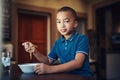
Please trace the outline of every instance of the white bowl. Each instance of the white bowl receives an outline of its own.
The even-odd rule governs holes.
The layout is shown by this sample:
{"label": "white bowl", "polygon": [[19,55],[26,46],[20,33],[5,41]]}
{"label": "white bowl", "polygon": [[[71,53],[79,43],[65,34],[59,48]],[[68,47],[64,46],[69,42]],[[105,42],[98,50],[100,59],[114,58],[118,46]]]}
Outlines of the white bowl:
{"label": "white bowl", "polygon": [[25,64],[18,64],[18,65],[22,71],[22,72],[27,73],[34,73],[34,66],[39,63],[27,63]]}

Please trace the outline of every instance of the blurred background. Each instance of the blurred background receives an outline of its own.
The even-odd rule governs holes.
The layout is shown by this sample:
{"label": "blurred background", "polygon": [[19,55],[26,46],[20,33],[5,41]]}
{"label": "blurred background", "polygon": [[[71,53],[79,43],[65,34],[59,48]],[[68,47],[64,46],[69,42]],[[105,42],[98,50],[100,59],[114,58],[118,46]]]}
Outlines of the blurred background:
{"label": "blurred background", "polygon": [[[1,55],[3,50],[2,49],[6,49],[12,62],[18,63],[37,62],[37,61],[34,57],[32,58],[34,59],[30,60],[29,56],[30,55],[25,52],[23,47],[21,44],[26,41],[29,41],[37,45],[40,52],[47,56],[47,55],[50,51],[53,45],[55,40],[59,38],[60,36],[56,28],[56,11],[60,8],[64,6],[68,6],[71,7],[76,10],[77,13],[79,18],[79,26],[77,27],[77,31],[82,34],[86,34],[88,37],[90,41],[90,65],[94,72],[96,80],[116,80],[120,79],[120,66],[119,62],[120,56],[120,0],[1,0],[2,4],[0,10],[0,22],[2,22],[0,26],[1,30],[0,37],[2,43],[1,47]],[[4,37],[1,37],[1,33],[2,35]]]}

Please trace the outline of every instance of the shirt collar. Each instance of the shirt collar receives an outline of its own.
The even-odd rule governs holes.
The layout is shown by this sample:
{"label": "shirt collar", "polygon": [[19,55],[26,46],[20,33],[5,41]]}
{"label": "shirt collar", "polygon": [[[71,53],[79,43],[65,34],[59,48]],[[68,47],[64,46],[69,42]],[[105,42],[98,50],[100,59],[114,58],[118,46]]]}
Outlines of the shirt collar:
{"label": "shirt collar", "polygon": [[[68,41],[72,41],[74,38],[77,33],[78,35],[78,33],[75,29],[72,34],[67,40]],[[62,42],[66,41],[63,35],[62,35],[60,39],[61,39]]]}

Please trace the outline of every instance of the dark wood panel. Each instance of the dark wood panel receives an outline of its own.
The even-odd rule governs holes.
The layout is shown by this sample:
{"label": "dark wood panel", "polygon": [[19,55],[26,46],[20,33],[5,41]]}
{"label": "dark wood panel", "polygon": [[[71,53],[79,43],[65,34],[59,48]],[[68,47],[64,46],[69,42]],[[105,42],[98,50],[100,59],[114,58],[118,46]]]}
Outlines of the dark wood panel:
{"label": "dark wood panel", "polygon": [[29,53],[28,53],[24,51],[24,47],[22,45],[23,42],[28,41],[29,41],[38,46],[38,50],[45,55],[47,55],[47,17],[45,16],[35,15],[27,14],[19,13],[18,22],[19,25],[18,30],[19,34],[18,32],[18,63],[22,63],[33,62],[38,62],[34,56],[32,60],[30,60],[30,58]]}

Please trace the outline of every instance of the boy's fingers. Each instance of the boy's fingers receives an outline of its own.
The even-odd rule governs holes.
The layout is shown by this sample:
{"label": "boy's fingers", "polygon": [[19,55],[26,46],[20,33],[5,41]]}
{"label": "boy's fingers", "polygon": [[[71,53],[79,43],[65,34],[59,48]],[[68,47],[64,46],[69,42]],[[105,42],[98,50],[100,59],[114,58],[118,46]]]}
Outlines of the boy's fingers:
{"label": "boy's fingers", "polygon": [[30,42],[25,42],[21,44],[24,46],[26,52],[33,53],[35,50],[36,47],[38,47]]}

